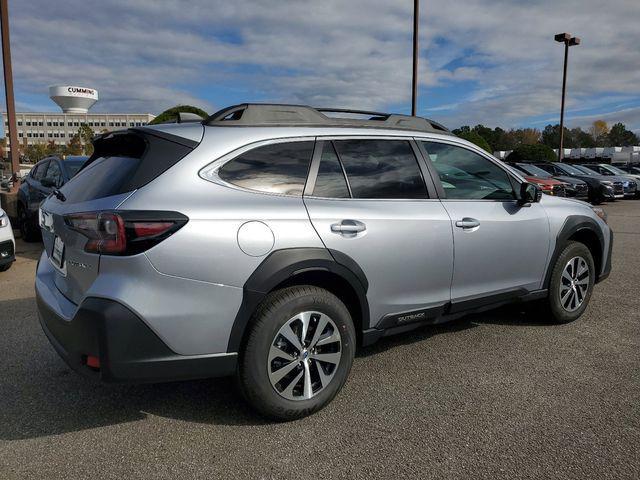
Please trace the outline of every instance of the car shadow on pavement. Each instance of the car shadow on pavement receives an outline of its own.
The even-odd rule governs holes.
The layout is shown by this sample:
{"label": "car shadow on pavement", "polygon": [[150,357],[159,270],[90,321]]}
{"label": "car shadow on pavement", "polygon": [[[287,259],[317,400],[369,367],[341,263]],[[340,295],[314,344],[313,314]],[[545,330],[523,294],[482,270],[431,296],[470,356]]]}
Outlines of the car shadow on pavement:
{"label": "car shadow on pavement", "polygon": [[42,331],[37,318],[34,298],[0,301],[0,322],[4,331],[0,339],[0,434],[0,440],[19,440],[60,434],[142,420],[151,415],[191,422],[230,425],[257,425],[269,423],[247,407],[240,397],[232,379],[213,379],[155,384],[129,385],[103,384],[72,371],[55,352]]}
{"label": "car shadow on pavement", "polygon": [[[5,333],[0,341],[0,440],[19,440],[59,434],[143,420],[150,415],[197,423],[231,425],[262,425],[270,422],[256,414],[243,402],[233,380],[229,378],[139,385],[116,385],[104,384],[84,377],[71,370],[57,355],[42,332],[36,314],[35,302],[32,297],[27,299],[0,301],[0,321]],[[522,325],[525,317],[510,310],[497,310],[467,317],[445,324],[430,326],[383,339],[372,346],[360,349],[357,355],[364,358],[396,347],[426,340],[436,335],[453,333],[477,327],[481,324],[497,324]]]}

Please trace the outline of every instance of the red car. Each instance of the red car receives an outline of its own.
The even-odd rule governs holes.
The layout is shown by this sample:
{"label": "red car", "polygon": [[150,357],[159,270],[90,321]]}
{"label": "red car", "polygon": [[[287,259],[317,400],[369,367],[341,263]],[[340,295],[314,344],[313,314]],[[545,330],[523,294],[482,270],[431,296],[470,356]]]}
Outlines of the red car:
{"label": "red car", "polygon": [[534,176],[523,175],[519,171],[523,177],[526,181],[538,185],[542,189],[543,193],[556,196],[564,197],[566,196],[565,189],[565,183],[551,178],[542,178]]}

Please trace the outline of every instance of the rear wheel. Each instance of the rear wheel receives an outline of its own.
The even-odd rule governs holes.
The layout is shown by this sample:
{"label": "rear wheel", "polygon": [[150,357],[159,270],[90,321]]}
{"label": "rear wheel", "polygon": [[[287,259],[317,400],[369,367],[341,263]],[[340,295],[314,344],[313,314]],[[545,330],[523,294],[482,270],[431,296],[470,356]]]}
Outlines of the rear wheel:
{"label": "rear wheel", "polygon": [[280,420],[291,420],[309,415],[319,410],[331,401],[344,385],[352,364],[355,352],[355,330],[348,310],[338,298],[326,290],[312,286],[295,286],[274,292],[267,297],[254,316],[247,340],[241,353],[238,372],[238,378],[242,394],[252,406],[266,416]]}
{"label": "rear wheel", "polygon": [[581,316],[586,309],[590,299],[595,281],[595,267],[593,258],[589,249],[582,243],[571,241],[565,247],[559,256],[553,268],[548,297],[543,303],[544,310],[555,323],[567,323],[575,320]]}
{"label": "rear wheel", "polygon": [[0,272],[4,272],[8,270],[12,265],[13,262],[0,266]]}

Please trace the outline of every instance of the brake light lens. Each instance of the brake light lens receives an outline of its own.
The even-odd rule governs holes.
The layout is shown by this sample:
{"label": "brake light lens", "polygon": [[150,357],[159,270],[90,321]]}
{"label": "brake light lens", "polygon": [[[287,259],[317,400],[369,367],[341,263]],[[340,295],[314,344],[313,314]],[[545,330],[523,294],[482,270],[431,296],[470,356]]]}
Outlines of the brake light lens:
{"label": "brake light lens", "polygon": [[89,238],[83,249],[89,253],[112,255],[131,255],[143,252],[170,236],[187,222],[188,218],[176,212],[148,212],[125,211],[121,212],[84,212],[65,216],[65,223],[70,228]]}

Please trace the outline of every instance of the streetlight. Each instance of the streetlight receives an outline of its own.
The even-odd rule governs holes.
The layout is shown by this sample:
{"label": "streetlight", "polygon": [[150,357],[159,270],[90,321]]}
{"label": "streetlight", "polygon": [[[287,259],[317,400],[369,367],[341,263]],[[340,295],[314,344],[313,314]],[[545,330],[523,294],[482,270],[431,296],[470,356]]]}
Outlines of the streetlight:
{"label": "streetlight", "polygon": [[563,76],[562,95],[561,105],[560,130],[559,161],[562,161],[564,154],[563,148],[564,132],[564,112],[566,88],[567,67],[568,57],[568,49],[570,46],[579,45],[581,41],[579,37],[572,37],[571,34],[565,32],[555,35],[554,40],[560,43],[564,43],[565,47]]}
{"label": "streetlight", "polygon": [[412,116],[416,116],[417,89],[418,47],[418,36],[419,14],[419,0],[414,0],[413,30],[413,60],[412,83],[412,107],[411,111]]}

